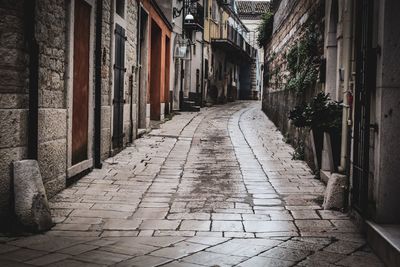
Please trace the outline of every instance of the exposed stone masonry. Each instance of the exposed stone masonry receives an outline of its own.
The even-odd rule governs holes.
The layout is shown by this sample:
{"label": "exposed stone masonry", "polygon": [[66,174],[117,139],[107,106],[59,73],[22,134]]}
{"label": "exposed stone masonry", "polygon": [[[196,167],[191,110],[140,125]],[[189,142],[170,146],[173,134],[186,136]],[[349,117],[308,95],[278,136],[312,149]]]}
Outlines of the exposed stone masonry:
{"label": "exposed stone masonry", "polygon": [[39,136],[38,160],[43,180],[48,195],[52,196],[65,187],[67,156],[67,95],[65,90],[66,46],[66,8],[64,0],[44,0],[37,1],[36,28],[36,37],[39,47],[39,128],[38,132]]}
{"label": "exposed stone masonry", "polygon": [[27,136],[28,132],[26,128],[28,114],[27,110],[28,106],[28,73],[27,68],[28,60],[27,53],[25,48],[23,10],[23,0],[14,0],[12,1],[1,1],[0,8],[0,27],[2,31],[0,35],[0,56],[1,60],[0,65],[0,167],[0,221],[10,212],[11,172],[11,162],[27,157]]}
{"label": "exposed stone masonry", "polygon": [[267,71],[270,80],[264,84],[263,93],[263,99],[262,108],[270,118],[286,137],[287,140],[297,147],[303,141],[305,148],[305,158],[310,165],[314,166],[313,148],[310,142],[308,129],[305,131],[297,129],[291,124],[288,118],[289,111],[299,104],[312,98],[320,88],[319,84],[301,93],[287,90],[285,88],[288,79],[289,73],[286,67],[286,56],[291,48],[296,45],[298,40],[304,35],[307,24],[312,17],[319,12],[318,8],[320,4],[318,2],[306,0],[294,1],[290,1],[282,0],[274,16],[274,24],[273,35],[266,48],[265,59]]}
{"label": "exposed stone masonry", "polygon": [[[74,16],[73,1],[57,0],[36,0],[35,15],[35,37],[39,46],[38,123],[38,160],[46,191],[50,197],[65,188],[68,172],[72,165],[70,161],[71,153],[72,110],[73,70],[73,39],[71,35],[74,25]],[[27,158],[28,120],[29,57],[27,53],[25,25],[28,19],[24,13],[24,0],[2,1],[0,5],[0,25],[2,29],[1,35],[0,54],[3,60],[0,64],[0,123],[0,216],[9,216],[11,212],[11,189],[10,184],[12,179],[11,162]],[[114,153],[112,146],[112,134],[114,82],[113,51],[115,17],[112,0],[103,0],[101,85],[102,89],[101,138],[101,159],[106,159]],[[126,57],[125,62],[126,68],[124,90],[124,147],[129,141],[131,133],[136,139],[136,119],[137,87],[135,73],[136,69],[137,7],[136,1],[130,0],[126,2],[125,27],[127,40],[125,44]],[[90,59],[94,60],[96,23],[96,1],[93,1],[91,16]],[[88,146],[89,156],[93,148],[93,117],[94,105],[88,106],[89,114],[88,128],[89,136]],[[89,104],[94,102],[94,85],[95,79],[94,62],[90,61],[90,89]],[[132,75],[133,83],[129,82]],[[132,110],[132,123],[130,114]]]}

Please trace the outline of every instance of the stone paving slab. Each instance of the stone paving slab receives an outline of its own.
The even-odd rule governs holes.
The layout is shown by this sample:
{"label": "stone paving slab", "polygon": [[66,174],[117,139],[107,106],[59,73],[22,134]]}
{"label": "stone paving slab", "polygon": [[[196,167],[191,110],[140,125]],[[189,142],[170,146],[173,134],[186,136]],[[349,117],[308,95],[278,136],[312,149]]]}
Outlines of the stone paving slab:
{"label": "stone paving slab", "polygon": [[304,162],[292,160],[293,148],[284,142],[282,136],[273,124],[261,111],[259,102],[239,102],[203,109],[198,113],[184,113],[177,115],[115,156],[105,161],[102,169],[93,171],[50,200],[53,218],[56,225],[51,231],[40,235],[21,237],[0,237],[0,266],[231,266],[383,266],[381,262],[369,249],[362,234],[346,214],[334,211],[324,211],[321,206],[325,186],[313,176],[312,172]]}

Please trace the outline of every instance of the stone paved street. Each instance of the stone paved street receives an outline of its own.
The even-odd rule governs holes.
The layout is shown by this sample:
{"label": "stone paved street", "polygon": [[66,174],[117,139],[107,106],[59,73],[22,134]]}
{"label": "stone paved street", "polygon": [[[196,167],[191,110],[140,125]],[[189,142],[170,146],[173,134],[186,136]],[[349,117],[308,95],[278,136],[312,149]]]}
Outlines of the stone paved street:
{"label": "stone paved street", "polygon": [[101,170],[94,170],[51,200],[52,211],[56,225],[47,234],[15,238],[1,236],[0,253],[0,266],[29,266],[33,265],[64,266],[228,266],[384,266],[365,244],[365,240],[348,216],[339,212],[321,210],[321,204],[323,199],[324,185],[316,179],[304,162],[292,160],[293,148],[282,141],[283,137],[261,111],[259,102],[238,102],[206,109],[198,113],[182,113],[142,138],[116,156],[107,160]]}

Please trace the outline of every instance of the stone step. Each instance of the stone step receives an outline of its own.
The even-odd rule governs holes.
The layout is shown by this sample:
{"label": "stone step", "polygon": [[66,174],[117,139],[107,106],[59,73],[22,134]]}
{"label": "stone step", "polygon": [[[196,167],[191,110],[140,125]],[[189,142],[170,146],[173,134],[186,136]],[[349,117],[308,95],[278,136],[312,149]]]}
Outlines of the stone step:
{"label": "stone step", "polygon": [[368,242],[371,246],[376,254],[382,259],[387,266],[391,267],[400,266],[400,225],[387,225],[377,224],[371,221],[367,221],[367,236]]}
{"label": "stone step", "polygon": [[197,106],[195,101],[185,100],[184,100],[182,108],[182,111],[196,112],[200,111],[200,107],[198,106]]}
{"label": "stone step", "polygon": [[184,100],[184,105],[195,105],[195,101]]}
{"label": "stone step", "polygon": [[184,106],[182,111],[195,112],[199,112],[200,110],[200,106],[196,106],[192,105],[194,106]]}

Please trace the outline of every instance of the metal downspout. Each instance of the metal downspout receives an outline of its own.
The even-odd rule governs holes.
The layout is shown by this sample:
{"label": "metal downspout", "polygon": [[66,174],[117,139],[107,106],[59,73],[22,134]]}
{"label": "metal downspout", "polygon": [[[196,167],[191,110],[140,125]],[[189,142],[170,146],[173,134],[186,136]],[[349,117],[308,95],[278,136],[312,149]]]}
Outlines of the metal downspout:
{"label": "metal downspout", "polygon": [[350,104],[348,101],[348,94],[352,92],[350,91],[351,75],[352,48],[353,32],[353,1],[347,1],[347,7],[346,7],[348,15],[346,20],[347,24],[345,28],[344,36],[345,48],[345,61],[344,63],[345,75],[343,93],[343,105],[342,128],[341,153],[340,161],[339,172],[344,173],[347,171],[349,154],[349,146],[348,142],[349,136],[349,129]]}
{"label": "metal downspout", "polygon": [[[203,99],[204,95],[204,41],[205,43],[204,36],[204,22],[203,23],[202,38],[202,42],[201,49],[202,47],[201,58],[201,90],[200,103],[200,107],[204,107]],[[203,14],[206,14],[207,10],[204,9],[206,8],[205,1],[209,1],[207,0],[203,0]],[[204,20],[204,18],[202,19]]]}
{"label": "metal downspout", "polygon": [[[138,93],[140,89],[140,86],[137,86],[138,84],[140,85],[140,83],[138,83],[138,73],[140,68],[139,64],[139,60],[141,52],[140,40],[141,22],[141,12],[140,1],[138,0],[136,1],[137,5],[137,24],[136,31],[137,29],[136,36],[136,63],[134,67],[132,69],[132,74],[129,79],[130,79],[130,90],[131,98],[130,119],[131,127],[133,127],[133,114],[132,110],[133,104],[133,85],[134,81],[133,76],[133,72],[135,72],[135,82]],[[134,139],[133,138],[133,130],[132,128],[130,132],[129,143],[133,143]],[[140,120],[139,116],[137,116],[137,126],[139,126],[139,120]],[[139,105],[138,105],[136,105],[136,110],[140,109]],[[135,128],[136,133],[137,133],[137,129],[138,127]],[[135,113],[139,115],[139,112]],[[140,102],[136,101],[137,104]],[[139,94],[137,94],[138,98]]]}

